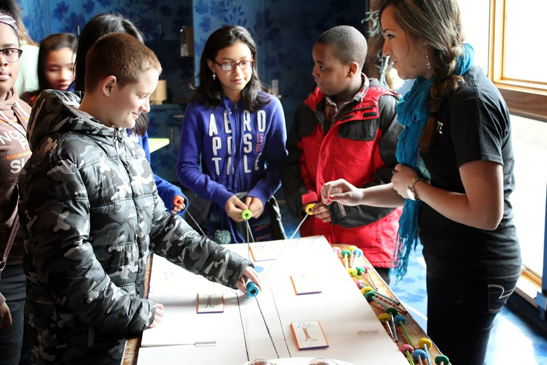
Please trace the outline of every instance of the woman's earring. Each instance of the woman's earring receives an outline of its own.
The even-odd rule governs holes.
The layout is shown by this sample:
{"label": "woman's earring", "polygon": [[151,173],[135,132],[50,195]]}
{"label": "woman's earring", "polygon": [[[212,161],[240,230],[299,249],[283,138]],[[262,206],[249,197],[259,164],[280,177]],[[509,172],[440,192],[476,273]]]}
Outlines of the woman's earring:
{"label": "woman's earring", "polygon": [[217,75],[216,77],[216,73],[213,72],[212,76],[213,80],[216,80]]}
{"label": "woman's earring", "polygon": [[425,49],[426,63],[426,64],[428,71],[431,67],[430,62],[429,60],[427,46]]}

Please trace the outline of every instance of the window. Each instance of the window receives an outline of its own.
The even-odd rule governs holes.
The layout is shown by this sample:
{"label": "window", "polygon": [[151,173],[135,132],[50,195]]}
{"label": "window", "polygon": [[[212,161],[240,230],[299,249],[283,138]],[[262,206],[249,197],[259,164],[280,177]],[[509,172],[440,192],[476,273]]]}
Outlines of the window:
{"label": "window", "polygon": [[515,170],[516,190],[511,196],[518,236],[521,244],[524,265],[529,276],[540,278],[543,272],[543,254],[545,242],[544,234],[547,170],[544,166],[547,158],[547,123],[542,122],[547,120],[547,70],[542,63],[547,57],[547,48],[541,42],[547,35],[547,29],[544,25],[544,16],[547,12],[547,2],[543,0],[493,0],[487,1],[459,0],[466,41],[474,47],[476,62],[496,85],[506,101],[512,115],[511,119],[515,157]]}
{"label": "window", "polygon": [[[506,101],[512,113],[545,121],[547,120],[547,70],[542,64],[547,54],[547,49],[541,44],[541,39],[545,39],[547,32],[544,26],[544,15],[547,8],[547,2],[540,0],[490,0],[490,21],[489,66],[488,75],[500,90]],[[466,14],[471,11],[470,6]]]}

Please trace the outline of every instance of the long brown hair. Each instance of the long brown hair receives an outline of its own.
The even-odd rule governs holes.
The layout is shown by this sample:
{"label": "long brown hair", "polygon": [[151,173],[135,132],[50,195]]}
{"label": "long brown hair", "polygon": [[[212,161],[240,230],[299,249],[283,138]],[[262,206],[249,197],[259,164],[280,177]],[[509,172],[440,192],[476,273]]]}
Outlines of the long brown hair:
{"label": "long brown hair", "polygon": [[464,82],[462,77],[454,73],[459,57],[463,54],[462,45],[464,38],[462,30],[460,12],[457,0],[385,0],[380,10],[380,18],[386,7],[393,6],[395,21],[409,34],[416,39],[424,40],[433,51],[430,56],[430,64],[433,70],[431,93],[428,103],[428,107],[430,114],[420,139],[420,151],[428,151],[435,133],[436,123],[436,115],[445,96],[459,88]]}

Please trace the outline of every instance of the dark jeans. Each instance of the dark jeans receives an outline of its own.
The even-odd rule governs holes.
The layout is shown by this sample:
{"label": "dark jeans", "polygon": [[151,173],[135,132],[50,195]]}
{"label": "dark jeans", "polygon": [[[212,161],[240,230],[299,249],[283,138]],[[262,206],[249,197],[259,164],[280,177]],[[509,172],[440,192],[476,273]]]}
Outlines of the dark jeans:
{"label": "dark jeans", "polygon": [[4,270],[0,279],[0,291],[5,297],[12,316],[13,324],[7,328],[0,328],[0,365],[34,364],[35,363],[30,353],[30,347],[27,342],[23,345],[25,320],[24,319],[24,309],[26,293],[26,278],[21,265],[8,265]]}
{"label": "dark jeans", "polygon": [[379,268],[375,267],[375,269],[379,275],[380,275],[387,285],[391,284],[390,283],[390,275],[389,277],[390,269],[388,268]]}
{"label": "dark jeans", "polygon": [[471,279],[456,278],[444,279],[432,278],[428,276],[427,281],[428,303],[428,316],[427,333],[442,353],[448,356],[452,365],[483,365],[487,348],[490,332],[493,326],[494,319],[515,289],[516,281],[496,280],[486,283]]}

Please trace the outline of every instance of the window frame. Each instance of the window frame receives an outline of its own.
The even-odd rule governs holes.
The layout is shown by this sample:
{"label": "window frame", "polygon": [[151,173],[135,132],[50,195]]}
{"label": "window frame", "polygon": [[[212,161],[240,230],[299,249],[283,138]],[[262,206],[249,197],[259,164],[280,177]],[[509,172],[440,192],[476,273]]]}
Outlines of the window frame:
{"label": "window frame", "polygon": [[547,122],[547,83],[536,82],[507,78],[503,77],[505,49],[504,45],[507,16],[506,0],[490,0],[490,34],[489,65],[488,76],[498,89],[504,98],[511,113],[522,116]]}

